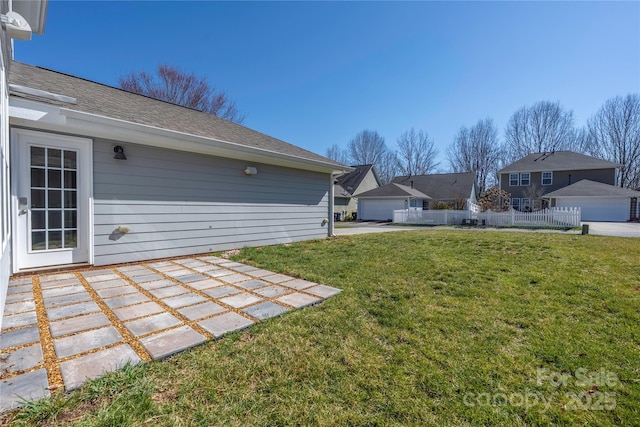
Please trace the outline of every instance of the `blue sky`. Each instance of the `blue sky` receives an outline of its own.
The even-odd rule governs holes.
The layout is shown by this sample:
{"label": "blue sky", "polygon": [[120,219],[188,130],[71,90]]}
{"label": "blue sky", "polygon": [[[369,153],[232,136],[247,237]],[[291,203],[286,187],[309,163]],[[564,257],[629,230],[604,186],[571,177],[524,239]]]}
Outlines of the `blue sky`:
{"label": "blue sky", "polygon": [[544,100],[559,101],[565,108],[573,110],[579,127],[610,97],[640,91],[640,2],[186,2],[62,1],[50,0],[45,34],[26,42],[16,41],[16,60],[116,86],[118,77],[131,71],[152,71],[158,63],[171,64],[207,77],[216,87],[226,90],[246,117],[244,125],[321,154],[332,144],[344,145],[362,129],[377,129],[392,149],[399,134],[412,127],[427,131],[441,152],[443,170],[447,168],[443,154],[461,125],[469,126],[486,117],[492,117],[502,133],[509,116],[521,106]]}

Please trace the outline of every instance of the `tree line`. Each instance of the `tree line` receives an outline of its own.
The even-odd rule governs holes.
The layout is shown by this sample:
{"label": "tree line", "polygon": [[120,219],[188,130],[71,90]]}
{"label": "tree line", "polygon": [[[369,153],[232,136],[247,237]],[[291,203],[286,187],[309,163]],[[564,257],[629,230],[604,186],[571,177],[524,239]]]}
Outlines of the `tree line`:
{"label": "tree line", "polygon": [[[478,188],[481,192],[495,184],[497,170],[518,159],[532,153],[568,150],[604,159],[620,164],[620,186],[625,188],[640,189],[640,95],[632,93],[625,96],[617,96],[610,99],[581,128],[576,126],[573,111],[563,108],[559,102],[541,101],[529,106],[523,106],[510,117],[505,128],[502,141],[499,137],[499,130],[491,118],[482,119],[473,125],[460,127],[444,154],[451,172],[475,172],[478,177]],[[356,165],[361,164],[373,164],[382,183],[390,182],[397,175],[417,175],[433,173],[439,165],[438,158],[439,152],[426,131],[411,129],[397,137],[396,149],[390,149],[381,135],[376,130],[362,130],[344,146],[335,144],[327,149],[326,156],[340,163]]]}

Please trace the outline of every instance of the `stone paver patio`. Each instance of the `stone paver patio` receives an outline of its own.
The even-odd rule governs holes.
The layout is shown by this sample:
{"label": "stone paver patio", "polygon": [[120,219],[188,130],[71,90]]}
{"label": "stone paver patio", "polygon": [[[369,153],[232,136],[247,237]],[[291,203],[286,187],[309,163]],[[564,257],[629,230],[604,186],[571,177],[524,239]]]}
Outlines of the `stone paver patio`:
{"label": "stone paver patio", "polygon": [[212,339],[295,309],[318,303],[340,292],[338,289],[275,273],[214,256],[200,256],[168,260],[14,278],[10,281],[0,337],[0,412],[17,407],[27,400],[36,400],[62,388],[69,391],[79,387],[87,380],[118,369],[128,363],[134,364],[155,359],[161,359]]}

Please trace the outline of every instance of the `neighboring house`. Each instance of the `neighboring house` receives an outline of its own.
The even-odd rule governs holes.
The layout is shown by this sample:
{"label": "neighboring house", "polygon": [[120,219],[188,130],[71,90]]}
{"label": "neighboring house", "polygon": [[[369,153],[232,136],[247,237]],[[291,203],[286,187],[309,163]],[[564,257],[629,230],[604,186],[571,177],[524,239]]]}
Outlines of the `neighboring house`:
{"label": "neighboring house", "polygon": [[583,221],[625,221],[630,219],[633,211],[633,195],[616,187],[618,180],[618,169],[621,165],[608,161],[569,151],[554,151],[556,152],[530,154],[498,171],[500,188],[510,195],[510,204],[515,210],[530,211],[549,206],[581,207]]}
{"label": "neighboring house", "polygon": [[474,173],[451,173],[447,174],[438,174],[395,177],[392,182],[373,190],[358,194],[358,215],[361,220],[374,220],[383,221],[392,219],[394,210],[412,208],[431,209],[438,204],[447,204],[450,208],[466,209],[470,203],[476,203],[476,186]]}
{"label": "neighboring house", "polygon": [[[333,185],[335,177],[352,169],[324,157],[237,124],[191,109],[139,95],[62,73],[11,61],[9,65],[9,85],[3,85],[3,211],[2,230],[3,236],[1,310],[4,303],[9,274],[35,269],[75,265],[102,265],[209,252],[249,246],[266,245],[321,238],[333,234]],[[11,159],[8,154],[7,123],[10,128]],[[7,121],[7,87],[9,91],[9,117]],[[11,178],[10,200],[7,183]]]}
{"label": "neighboring house", "polygon": [[354,170],[337,178],[334,187],[334,211],[337,220],[344,220],[348,218],[352,218],[357,211],[357,197],[353,197],[359,193],[368,191],[379,187],[380,183],[373,167],[373,165],[360,165],[352,166]]}

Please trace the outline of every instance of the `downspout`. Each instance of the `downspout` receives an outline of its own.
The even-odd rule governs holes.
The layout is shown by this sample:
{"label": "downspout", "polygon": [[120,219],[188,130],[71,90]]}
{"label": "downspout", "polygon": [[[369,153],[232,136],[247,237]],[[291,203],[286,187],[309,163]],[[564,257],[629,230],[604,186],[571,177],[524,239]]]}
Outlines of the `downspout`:
{"label": "downspout", "polygon": [[329,190],[329,199],[328,220],[328,224],[327,237],[334,237],[334,182],[335,180],[333,172],[329,174],[330,181]]}

